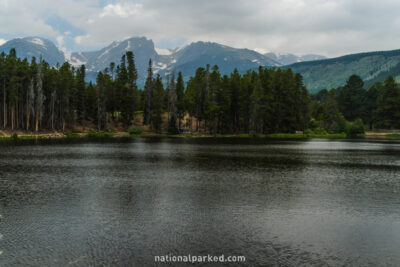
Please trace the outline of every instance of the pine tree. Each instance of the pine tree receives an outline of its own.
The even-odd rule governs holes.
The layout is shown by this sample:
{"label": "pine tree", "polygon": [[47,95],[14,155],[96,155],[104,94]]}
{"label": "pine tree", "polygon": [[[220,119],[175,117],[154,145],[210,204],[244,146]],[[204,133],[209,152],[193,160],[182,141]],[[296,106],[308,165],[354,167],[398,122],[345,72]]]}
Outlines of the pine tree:
{"label": "pine tree", "polygon": [[378,105],[376,115],[377,127],[379,127],[387,129],[391,129],[400,127],[400,90],[392,76],[389,76],[385,81],[382,92],[380,96],[378,101]]}
{"label": "pine tree", "polygon": [[153,77],[152,62],[150,58],[149,63],[148,70],[148,74],[145,85],[144,90],[144,111],[143,116],[144,116],[143,120],[143,124],[145,125],[149,125],[151,124],[152,110],[153,87]]}
{"label": "pine tree", "polygon": [[337,95],[337,99],[340,112],[341,112],[348,121],[353,121],[357,118],[364,117],[364,101],[366,93],[366,90],[363,88],[364,84],[361,78],[357,75],[351,75],[347,81],[345,86],[338,89]]}
{"label": "pine tree", "polygon": [[157,75],[156,80],[155,78],[152,97],[152,116],[151,120],[152,128],[156,133],[161,133],[162,118],[162,114],[164,110],[163,103],[164,95],[164,91],[162,81],[160,75]]}
{"label": "pine tree", "polygon": [[237,69],[234,69],[234,70],[230,77],[230,98],[231,98],[230,102],[231,106],[230,105],[232,125],[231,123],[231,125],[233,133],[237,133],[239,131],[240,113],[240,101],[239,103],[240,95],[240,82],[241,78],[239,73]]}
{"label": "pine tree", "polygon": [[84,65],[83,65],[77,70],[75,80],[75,87],[76,99],[75,99],[77,114],[78,119],[83,128],[84,129],[85,129],[86,109],[86,93],[85,74],[85,70],[86,70]]}
{"label": "pine tree", "polygon": [[179,72],[176,84],[176,96],[177,98],[176,105],[178,124],[178,129],[181,129],[181,123],[184,118],[185,112],[185,106],[184,95],[185,87],[183,79],[182,72]]}
{"label": "pine tree", "polygon": [[168,134],[178,134],[179,132],[178,128],[177,127],[177,106],[176,108],[177,98],[175,82],[174,73],[172,73],[169,91],[169,113],[168,130]]}

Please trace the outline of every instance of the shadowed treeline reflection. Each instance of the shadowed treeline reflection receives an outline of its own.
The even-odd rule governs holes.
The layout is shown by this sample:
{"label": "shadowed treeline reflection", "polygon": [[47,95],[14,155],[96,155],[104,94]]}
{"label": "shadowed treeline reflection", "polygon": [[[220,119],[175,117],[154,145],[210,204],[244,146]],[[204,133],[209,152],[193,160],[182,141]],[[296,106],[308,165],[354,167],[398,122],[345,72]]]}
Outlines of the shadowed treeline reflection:
{"label": "shadowed treeline reflection", "polygon": [[155,255],[206,255],[246,255],[246,264],[254,266],[277,265],[337,265],[400,264],[400,228],[399,193],[400,143],[363,141],[297,141],[250,139],[188,139],[116,138],[92,140],[50,140],[7,142],[0,143],[0,212],[3,216],[0,232],[4,237],[0,241],[0,260],[5,266],[22,265],[74,265],[79,266],[96,265],[153,265]]}

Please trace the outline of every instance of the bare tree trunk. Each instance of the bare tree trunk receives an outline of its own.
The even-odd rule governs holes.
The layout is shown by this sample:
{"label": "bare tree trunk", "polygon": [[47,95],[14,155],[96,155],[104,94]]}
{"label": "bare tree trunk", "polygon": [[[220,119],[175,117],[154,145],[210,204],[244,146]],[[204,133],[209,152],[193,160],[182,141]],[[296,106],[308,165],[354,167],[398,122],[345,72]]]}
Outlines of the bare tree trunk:
{"label": "bare tree trunk", "polygon": [[5,129],[7,126],[7,111],[6,96],[5,79],[3,79],[3,115],[4,117],[3,122],[3,128]]}
{"label": "bare tree trunk", "polygon": [[18,101],[17,101],[15,109],[15,123],[17,130],[19,127],[19,105]]}
{"label": "bare tree trunk", "polygon": [[30,116],[30,112],[31,111],[27,110],[26,125],[26,129],[28,132],[29,128],[29,124]]}
{"label": "bare tree trunk", "polygon": [[14,130],[14,120],[15,112],[15,108],[14,103],[11,108],[11,130]]}
{"label": "bare tree trunk", "polygon": [[81,123],[83,127],[83,131],[85,131],[85,107],[86,109],[85,104],[84,98],[85,99],[83,96],[82,101],[82,107],[83,109],[82,114],[82,118]]}
{"label": "bare tree trunk", "polygon": [[36,119],[35,126],[35,130],[36,132],[39,131],[39,124],[42,114],[42,110],[41,112],[43,102],[42,87],[42,79],[41,75],[42,69],[42,56],[40,56],[40,64],[38,64],[37,79],[37,91],[35,119]]}
{"label": "bare tree trunk", "polygon": [[54,119],[55,107],[55,103],[56,91],[54,90],[51,96],[51,128],[53,132],[54,130]]}
{"label": "bare tree trunk", "polygon": [[98,131],[100,131],[101,127],[101,120],[102,118],[100,108],[100,87],[97,91],[97,121],[98,119],[97,124]]}

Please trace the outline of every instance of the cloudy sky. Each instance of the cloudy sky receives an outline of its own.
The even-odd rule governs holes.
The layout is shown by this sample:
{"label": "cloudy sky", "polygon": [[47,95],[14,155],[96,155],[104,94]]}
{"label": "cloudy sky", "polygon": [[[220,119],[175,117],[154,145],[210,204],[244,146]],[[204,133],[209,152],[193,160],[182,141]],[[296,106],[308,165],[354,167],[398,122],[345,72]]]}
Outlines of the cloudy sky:
{"label": "cloudy sky", "polygon": [[400,1],[395,0],[232,0],[86,0],[0,0],[0,43],[16,37],[33,36],[47,37],[57,43],[60,48],[69,51],[84,51],[100,48],[114,41],[134,36],[145,36],[152,39],[158,48],[174,48],[195,41],[213,41],[239,48],[248,48],[263,52],[294,53],[300,55],[308,53],[316,53],[332,57],[355,52],[396,49],[400,49]]}

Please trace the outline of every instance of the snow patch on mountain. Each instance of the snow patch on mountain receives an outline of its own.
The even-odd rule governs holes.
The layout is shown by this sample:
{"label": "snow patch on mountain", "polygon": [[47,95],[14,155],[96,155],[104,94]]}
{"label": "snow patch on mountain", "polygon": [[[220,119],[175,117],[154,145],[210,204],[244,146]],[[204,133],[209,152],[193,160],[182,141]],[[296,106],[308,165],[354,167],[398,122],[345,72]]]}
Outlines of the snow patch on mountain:
{"label": "snow patch on mountain", "polygon": [[158,55],[171,55],[173,51],[169,49],[155,48],[156,51]]}
{"label": "snow patch on mountain", "polygon": [[42,46],[46,49],[48,48],[46,47],[44,41],[39,38],[33,38],[28,41],[34,44],[36,44]]}
{"label": "snow patch on mountain", "polygon": [[88,62],[87,58],[80,52],[76,54],[78,55],[71,55],[68,60],[67,56],[66,58],[69,63],[75,67],[80,67],[82,65],[86,65]]}

